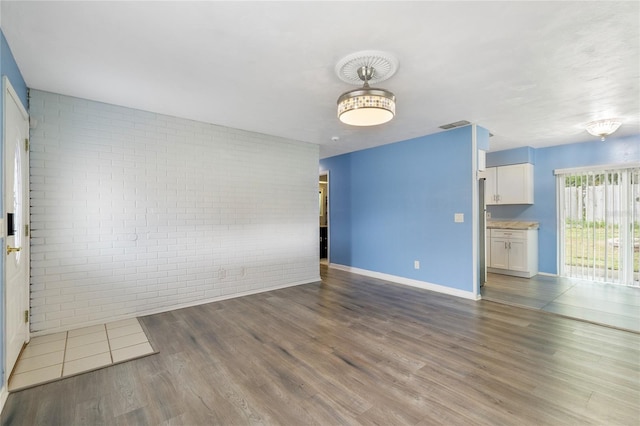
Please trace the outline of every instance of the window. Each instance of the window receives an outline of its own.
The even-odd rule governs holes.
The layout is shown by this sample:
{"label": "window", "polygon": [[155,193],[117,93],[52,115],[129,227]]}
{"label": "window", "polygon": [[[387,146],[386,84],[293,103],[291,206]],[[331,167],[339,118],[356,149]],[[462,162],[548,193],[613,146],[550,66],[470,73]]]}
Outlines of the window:
{"label": "window", "polygon": [[563,170],[556,170],[558,202],[559,257],[560,276],[636,286],[640,286],[640,166],[634,166],[606,167]]}

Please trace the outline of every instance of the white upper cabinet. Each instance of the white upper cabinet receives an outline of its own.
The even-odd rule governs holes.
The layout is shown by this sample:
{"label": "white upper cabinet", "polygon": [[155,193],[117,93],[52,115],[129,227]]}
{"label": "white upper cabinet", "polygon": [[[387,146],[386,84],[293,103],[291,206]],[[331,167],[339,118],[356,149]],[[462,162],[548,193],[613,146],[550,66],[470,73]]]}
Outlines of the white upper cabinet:
{"label": "white upper cabinet", "polygon": [[485,200],[487,205],[522,204],[534,204],[533,177],[534,165],[527,163],[513,165],[493,167],[487,167],[484,175],[486,179]]}
{"label": "white upper cabinet", "polygon": [[482,174],[485,178],[485,201],[486,205],[492,205],[497,204],[496,200],[497,198],[496,194],[497,194],[496,184],[497,178],[497,167],[487,167]]}

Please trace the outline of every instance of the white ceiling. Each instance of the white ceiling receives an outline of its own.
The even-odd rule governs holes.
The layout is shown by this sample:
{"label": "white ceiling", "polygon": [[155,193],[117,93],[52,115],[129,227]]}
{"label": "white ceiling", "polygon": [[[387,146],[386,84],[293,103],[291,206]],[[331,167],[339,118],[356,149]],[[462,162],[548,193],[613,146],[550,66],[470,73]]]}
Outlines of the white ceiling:
{"label": "white ceiling", "polygon": [[[598,118],[623,117],[624,124],[614,137],[640,133],[640,2],[517,2],[170,2],[61,2],[1,1],[1,25],[28,87],[319,144],[321,158],[442,131],[437,126],[465,119],[491,130],[491,151],[523,146],[539,147],[593,140],[584,130],[585,123]],[[371,49],[390,52],[400,60],[397,74],[380,84],[397,95],[397,116],[391,123],[369,128],[351,128],[336,119],[336,100],[342,92],[353,89],[334,74],[335,63],[352,52]]]}

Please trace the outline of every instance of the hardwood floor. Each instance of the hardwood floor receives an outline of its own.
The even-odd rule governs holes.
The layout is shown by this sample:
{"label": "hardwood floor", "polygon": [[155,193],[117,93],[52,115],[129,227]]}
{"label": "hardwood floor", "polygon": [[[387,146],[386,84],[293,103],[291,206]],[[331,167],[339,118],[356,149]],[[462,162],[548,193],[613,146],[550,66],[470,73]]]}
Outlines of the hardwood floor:
{"label": "hardwood floor", "polygon": [[488,274],[487,282],[481,291],[482,299],[539,310],[634,332],[640,333],[640,288],[555,277],[537,275],[529,279],[497,274]]}
{"label": "hardwood floor", "polygon": [[84,425],[103,424],[126,425],[225,425],[248,424],[314,425],[354,424],[413,425],[577,424],[586,425],[636,425],[640,419],[640,335],[538,312],[485,301],[474,302],[321,267],[323,282],[300,286],[145,317],[140,320],[158,354],[9,395],[2,417],[3,425]]}

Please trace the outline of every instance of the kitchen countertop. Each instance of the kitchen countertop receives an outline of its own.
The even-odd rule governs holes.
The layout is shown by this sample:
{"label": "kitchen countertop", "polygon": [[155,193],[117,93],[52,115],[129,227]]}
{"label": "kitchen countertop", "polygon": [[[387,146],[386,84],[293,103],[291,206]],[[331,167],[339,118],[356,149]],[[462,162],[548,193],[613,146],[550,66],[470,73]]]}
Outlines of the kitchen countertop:
{"label": "kitchen countertop", "polygon": [[539,229],[539,223],[534,221],[518,221],[496,220],[488,220],[487,223],[487,228],[492,229],[513,229],[522,230],[535,229]]}

